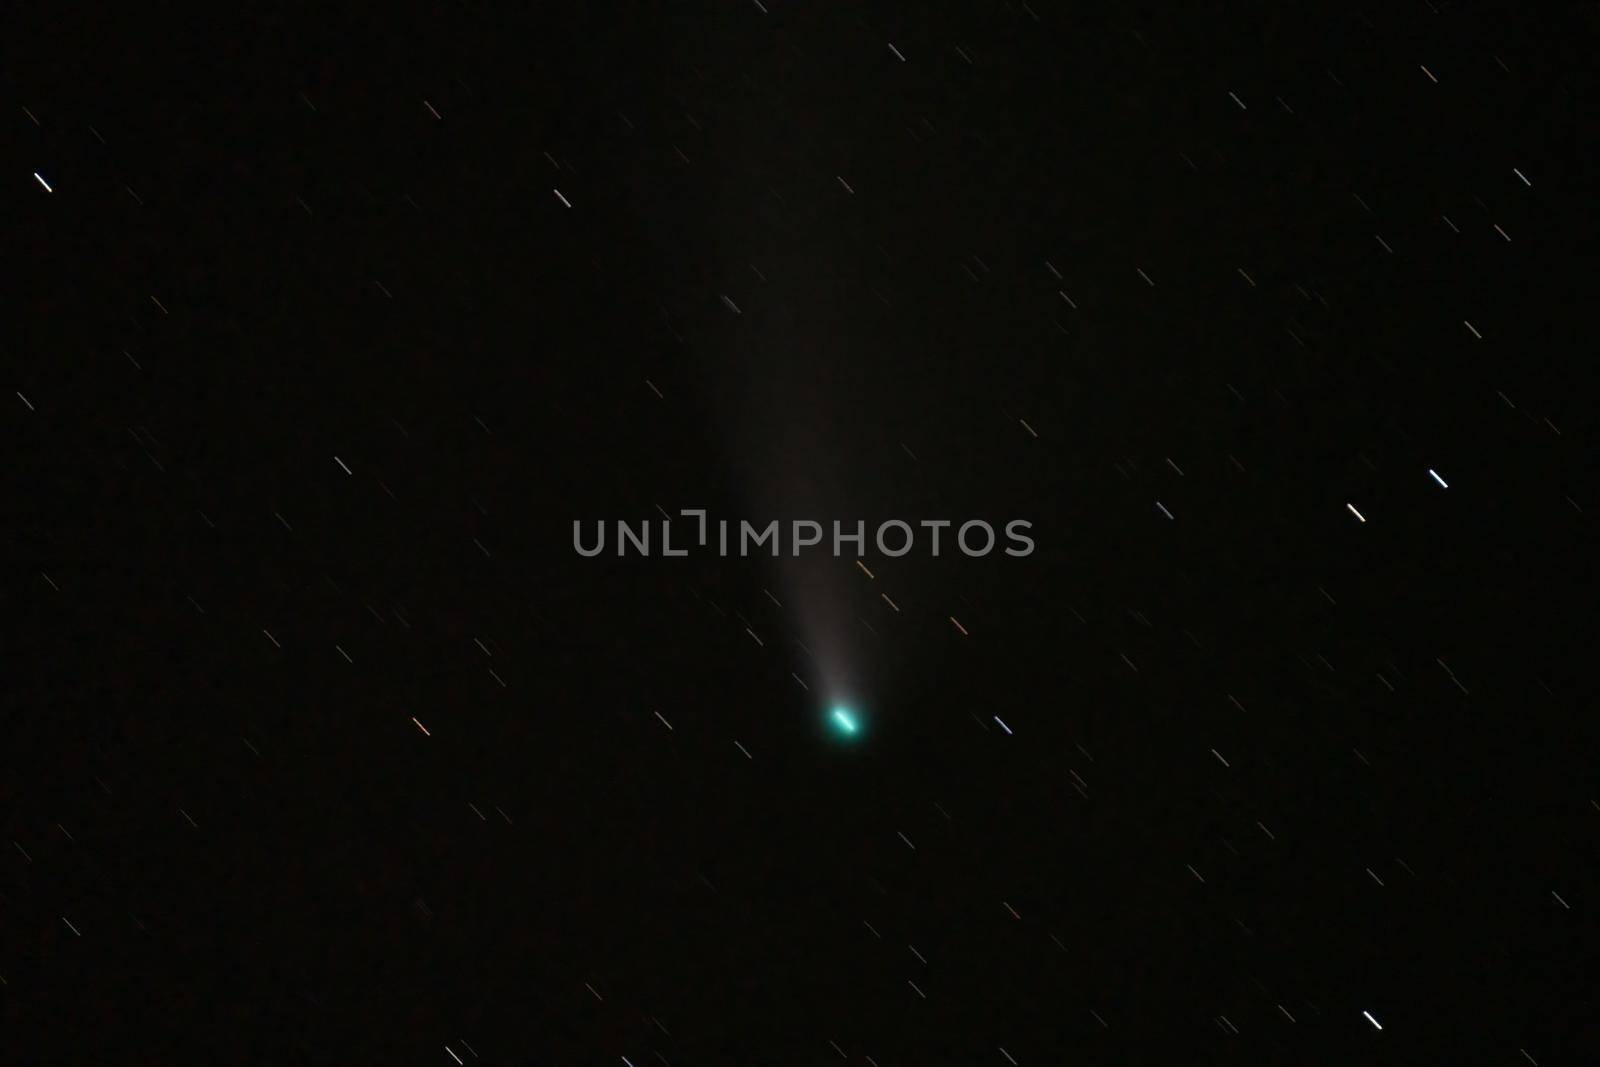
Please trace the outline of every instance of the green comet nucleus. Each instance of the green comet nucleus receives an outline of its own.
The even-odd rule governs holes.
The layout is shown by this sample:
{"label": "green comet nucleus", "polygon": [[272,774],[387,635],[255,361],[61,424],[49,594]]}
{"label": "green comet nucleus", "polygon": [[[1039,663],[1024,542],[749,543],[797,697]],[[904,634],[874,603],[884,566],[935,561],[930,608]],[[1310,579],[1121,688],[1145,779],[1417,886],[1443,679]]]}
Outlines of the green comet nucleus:
{"label": "green comet nucleus", "polygon": [[854,735],[858,733],[859,726],[855,716],[849,709],[842,707],[835,707],[832,712],[831,718],[838,731],[846,735]]}

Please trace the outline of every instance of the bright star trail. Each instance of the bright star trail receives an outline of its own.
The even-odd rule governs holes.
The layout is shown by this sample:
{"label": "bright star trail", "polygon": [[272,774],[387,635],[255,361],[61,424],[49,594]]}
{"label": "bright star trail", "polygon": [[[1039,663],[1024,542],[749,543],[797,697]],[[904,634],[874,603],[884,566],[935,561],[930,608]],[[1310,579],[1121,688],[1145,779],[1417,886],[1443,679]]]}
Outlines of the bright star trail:
{"label": "bright star trail", "polygon": [[832,712],[830,717],[840,733],[847,735],[855,735],[859,729],[859,725],[854,713],[845,708],[835,707]]}

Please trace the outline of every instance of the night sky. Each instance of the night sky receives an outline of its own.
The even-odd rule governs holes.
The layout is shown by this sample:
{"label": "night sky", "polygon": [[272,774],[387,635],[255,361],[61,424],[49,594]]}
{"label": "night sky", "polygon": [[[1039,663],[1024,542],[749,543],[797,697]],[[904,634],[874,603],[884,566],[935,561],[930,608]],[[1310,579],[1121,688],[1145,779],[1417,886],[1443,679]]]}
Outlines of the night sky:
{"label": "night sky", "polygon": [[[0,1062],[531,1065],[1593,1064],[1600,1061],[1600,795],[1595,707],[1595,326],[1600,20],[1595,4],[808,3],[246,7],[28,5],[8,13],[3,220],[11,277],[4,339],[4,688],[0,708]],[[721,520],[867,522],[868,546],[841,557],[578,555],[572,524],[656,521],[684,508]],[[1031,521],[1032,556],[879,553],[869,532],[888,519]],[[840,700],[858,717],[854,735],[829,722]]]}

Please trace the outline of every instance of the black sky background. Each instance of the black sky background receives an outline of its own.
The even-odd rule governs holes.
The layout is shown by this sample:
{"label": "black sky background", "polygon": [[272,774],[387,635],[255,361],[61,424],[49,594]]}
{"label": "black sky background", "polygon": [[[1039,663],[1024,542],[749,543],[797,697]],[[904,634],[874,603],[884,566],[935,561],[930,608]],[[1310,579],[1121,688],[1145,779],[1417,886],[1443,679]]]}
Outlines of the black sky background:
{"label": "black sky background", "polygon": [[[783,4],[459,6],[384,10],[22,8],[7,19],[9,288],[4,702],[0,702],[0,1050],[9,1062],[717,1064],[1265,1063],[1589,1064],[1600,1051],[1593,980],[1600,822],[1592,708],[1595,5]],[[855,518],[1030,518],[1039,551],[1026,558],[838,561],[831,600],[807,616],[774,560],[577,558],[570,524],[705,506],[716,519],[798,517],[817,499]],[[865,735],[848,743],[824,732],[826,703],[804,618],[826,617],[863,681]]]}

